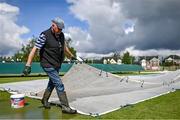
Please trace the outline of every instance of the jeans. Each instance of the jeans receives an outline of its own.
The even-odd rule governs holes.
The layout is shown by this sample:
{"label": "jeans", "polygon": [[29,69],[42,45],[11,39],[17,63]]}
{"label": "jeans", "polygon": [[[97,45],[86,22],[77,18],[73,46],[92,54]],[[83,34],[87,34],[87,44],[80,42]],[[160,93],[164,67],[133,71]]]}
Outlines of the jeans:
{"label": "jeans", "polygon": [[46,72],[49,77],[49,81],[47,87],[47,89],[51,92],[52,92],[54,88],[54,86],[57,92],[57,94],[59,94],[63,92],[64,92],[64,83],[63,85],[62,81],[59,76],[59,68],[53,68],[49,67],[51,68],[43,68],[45,72]]}

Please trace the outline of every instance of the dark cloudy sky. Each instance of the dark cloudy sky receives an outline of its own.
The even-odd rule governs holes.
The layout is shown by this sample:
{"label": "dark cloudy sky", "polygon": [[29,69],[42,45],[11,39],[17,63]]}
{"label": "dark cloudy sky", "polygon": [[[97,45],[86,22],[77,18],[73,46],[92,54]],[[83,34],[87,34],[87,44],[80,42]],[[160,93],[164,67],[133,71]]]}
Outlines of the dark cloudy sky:
{"label": "dark cloudy sky", "polygon": [[[91,51],[100,53],[119,50],[123,50],[128,47],[134,46],[135,49],[142,50],[156,49],[157,50],[161,49],[178,50],[180,49],[180,34],[179,35],[180,27],[180,0],[120,0],[112,0],[108,1],[100,0],[95,1],[93,0],[89,0],[85,1],[81,0],[69,0],[69,2],[73,3],[70,10],[76,17],[83,21],[87,21],[89,23],[89,27],[88,32],[91,36],[91,41],[92,45],[88,49],[82,48],[82,50],[90,52]],[[128,19],[134,22],[134,31],[128,34],[124,34],[123,25]]]}
{"label": "dark cloudy sky", "polygon": [[[167,49],[171,49],[173,50],[180,49],[180,36],[179,32],[180,28],[180,1],[178,0],[134,0],[134,2],[130,2],[126,1],[127,2],[122,2],[122,7],[123,11],[127,11],[125,13],[127,17],[132,18],[137,18],[138,20],[137,27],[137,32],[139,31],[138,30],[143,31],[144,37],[143,39],[137,37],[131,38],[135,40],[134,44],[136,45],[136,48],[145,50],[148,49],[161,49],[159,48]],[[135,42],[138,41],[139,39],[139,42]],[[136,35],[136,30],[135,33]]]}

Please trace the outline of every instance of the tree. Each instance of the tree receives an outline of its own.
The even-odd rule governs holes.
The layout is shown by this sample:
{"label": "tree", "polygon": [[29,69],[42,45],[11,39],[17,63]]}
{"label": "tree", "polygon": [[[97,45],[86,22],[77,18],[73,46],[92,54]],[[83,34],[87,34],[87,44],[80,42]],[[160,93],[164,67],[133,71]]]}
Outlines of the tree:
{"label": "tree", "polygon": [[168,61],[170,62],[164,62],[164,66],[173,66],[173,64],[174,66],[173,61]]}
{"label": "tree", "polygon": [[[35,37],[33,37],[29,42],[27,45],[22,45],[22,46],[21,50],[14,54],[13,59],[17,62],[26,62],[28,58],[29,54],[34,46],[35,45],[35,41],[38,39]],[[34,57],[33,60],[35,62],[39,62],[40,60],[39,52],[37,52]],[[72,53],[75,57],[76,55],[76,50],[72,47],[69,48],[69,49]]]}
{"label": "tree", "polygon": [[[21,50],[16,53],[15,54],[13,57],[14,60],[18,62],[26,62],[28,58],[28,56],[35,43],[35,41],[38,39],[34,37],[33,37],[26,46],[24,45],[23,44]],[[37,62],[41,61],[40,60],[39,54],[35,54],[33,61]]]}
{"label": "tree", "polygon": [[134,59],[131,55],[130,57],[130,53],[128,51],[123,54],[122,63],[127,64],[132,64]]}

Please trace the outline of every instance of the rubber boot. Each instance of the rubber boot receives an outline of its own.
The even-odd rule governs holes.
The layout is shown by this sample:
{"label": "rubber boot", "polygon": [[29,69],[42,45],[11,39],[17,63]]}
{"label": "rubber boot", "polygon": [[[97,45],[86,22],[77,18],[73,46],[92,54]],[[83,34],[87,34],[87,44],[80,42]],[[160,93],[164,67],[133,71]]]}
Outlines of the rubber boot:
{"label": "rubber boot", "polygon": [[59,94],[58,95],[61,105],[63,114],[64,113],[73,114],[75,114],[77,113],[77,111],[70,108],[66,94],[65,90],[64,92],[62,92]]}
{"label": "rubber boot", "polygon": [[50,109],[50,103],[48,103],[49,98],[51,94],[51,92],[50,91],[46,89],[45,91],[42,99],[41,102],[42,103],[44,108],[46,109]]}

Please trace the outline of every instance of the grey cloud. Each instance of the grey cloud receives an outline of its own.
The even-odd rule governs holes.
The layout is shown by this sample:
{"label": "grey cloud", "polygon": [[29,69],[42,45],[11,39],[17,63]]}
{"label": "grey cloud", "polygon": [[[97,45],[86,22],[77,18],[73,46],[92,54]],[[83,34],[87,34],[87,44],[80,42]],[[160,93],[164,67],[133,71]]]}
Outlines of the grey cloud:
{"label": "grey cloud", "polygon": [[[178,0],[135,0],[134,2],[126,0],[122,3],[122,7],[123,11],[125,11],[127,17],[137,18],[138,19],[138,23],[137,30],[143,31],[142,34],[144,34],[144,38],[138,38],[138,36],[133,38],[136,41],[132,43],[136,46],[136,48],[145,50],[148,49],[161,49],[159,48],[166,49],[170,49],[174,50],[176,49],[180,49],[180,42],[178,42],[180,37],[179,30],[180,32],[180,1]],[[136,39],[141,39],[139,40]]]}
{"label": "grey cloud", "polygon": [[[89,25],[88,31],[92,38],[91,43],[91,47],[87,46],[83,46],[83,49],[80,49],[80,52],[88,52],[103,53],[107,53],[117,51],[121,51],[131,46],[135,46],[135,49],[143,50],[156,49],[160,49],[179,50],[180,42],[178,42],[180,37],[179,30],[180,32],[180,1],[178,0],[118,0],[97,0],[99,1],[93,0],[69,0],[68,2],[72,3],[70,7],[71,12],[79,19],[83,21],[87,21]],[[135,31],[127,35],[124,33],[122,25],[123,25],[125,21],[129,19],[135,21]],[[78,47],[81,48],[81,40]]]}

